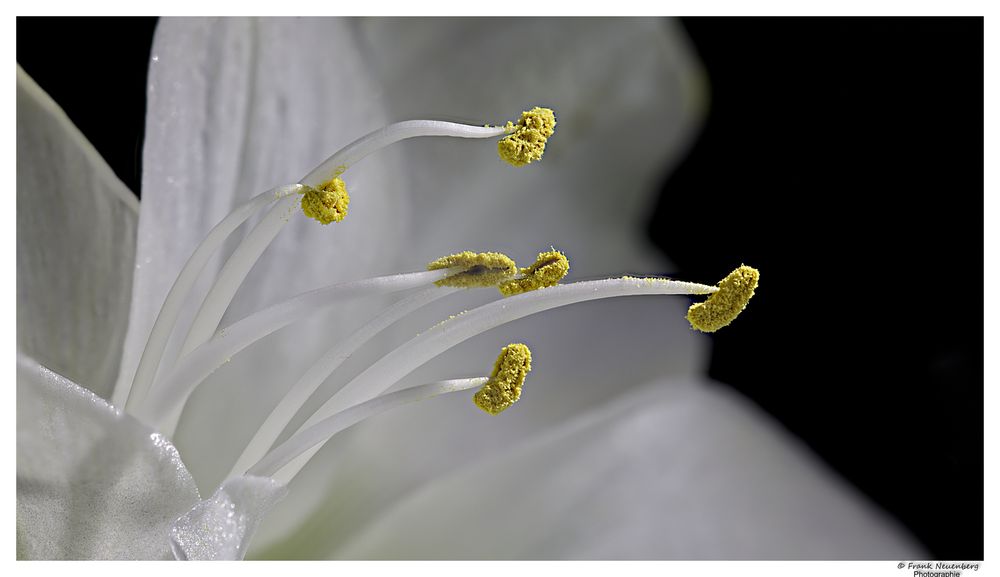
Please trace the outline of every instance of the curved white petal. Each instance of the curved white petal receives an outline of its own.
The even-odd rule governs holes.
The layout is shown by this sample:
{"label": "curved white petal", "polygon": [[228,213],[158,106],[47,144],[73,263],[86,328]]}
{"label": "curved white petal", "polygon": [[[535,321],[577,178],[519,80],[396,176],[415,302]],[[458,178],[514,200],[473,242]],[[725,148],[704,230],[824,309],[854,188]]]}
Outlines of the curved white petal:
{"label": "curved white petal", "polygon": [[[668,260],[649,244],[644,233],[646,216],[661,180],[684,153],[700,124],[704,107],[702,70],[677,22],[661,19],[488,18],[484,19],[374,19],[361,21],[359,37],[393,114],[404,117],[426,114],[471,119],[502,119],[537,104],[554,108],[559,122],[542,161],[517,170],[497,160],[493,146],[479,150],[472,162],[446,162],[462,144],[443,140],[403,144],[419,201],[415,203],[411,258],[463,249],[506,251],[525,266],[551,244],[570,255],[570,281],[621,274],[672,273]],[[685,299],[624,299],[557,311],[525,320],[468,343],[416,375],[410,384],[446,377],[478,374],[501,345],[520,339],[537,348],[541,361],[532,377],[548,384],[555,403],[540,401],[534,414],[545,419],[574,410],[659,375],[691,374],[701,370],[707,341],[695,335],[681,319],[688,303]],[[404,339],[446,317],[496,297],[479,290],[438,305],[418,325],[402,327],[396,334]],[[578,407],[565,403],[567,396],[581,402]]]}
{"label": "curved white petal", "polygon": [[806,449],[749,402],[729,390],[708,382],[661,381],[572,421],[520,447],[483,446],[497,456],[415,490],[375,523],[360,528],[344,546],[327,552],[341,558],[596,559],[886,559],[921,558],[927,554],[891,520],[831,472]]}
{"label": "curved white petal", "polygon": [[[561,122],[542,163],[517,170],[496,159],[495,143],[428,139],[403,142],[360,163],[345,175],[353,199],[347,221],[324,228],[297,218],[282,233],[243,285],[227,318],[235,318],[289,294],[336,280],[423,267],[428,260],[459,249],[504,250],[525,262],[552,243],[571,254],[575,278],[627,272],[665,272],[667,265],[637,234],[650,192],[694,131],[699,115],[699,71],[681,36],[666,22],[623,20],[324,20],[163,20],[155,41],[145,156],[144,197],[135,298],[123,375],[131,374],[157,308],[181,263],[208,229],[237,199],[295,179],[341,144],[391,121],[423,117],[498,123],[535,104],[555,106]],[[513,433],[519,439],[659,374],[692,374],[701,367],[705,343],[683,323],[683,299],[584,305],[515,324],[462,347],[412,376],[413,382],[482,374],[500,346],[516,338],[543,349],[536,378],[547,384]],[[379,304],[360,302],[262,341],[214,373],[192,398],[175,439],[203,490],[220,482],[237,454],[281,394],[325,348],[369,319]],[[259,545],[281,537],[324,499],[327,485],[338,490],[332,462],[346,463],[344,475],[368,462],[367,450],[388,436],[390,451],[404,451],[420,438],[409,420],[386,416],[385,429],[308,469],[260,530]],[[469,451],[443,448],[368,492],[352,506],[352,513],[366,520],[413,482],[423,482],[468,461]],[[494,295],[469,291],[394,331],[398,341]],[[355,371],[387,348],[380,344],[357,353],[346,372]],[[327,519],[313,537],[336,539]],[[470,412],[455,423],[458,430],[480,416]],[[501,437],[513,434],[499,425],[488,434]],[[230,417],[220,429],[218,414]]]}
{"label": "curved white petal", "polygon": [[[418,268],[424,255],[466,249],[507,251],[525,265],[551,243],[570,254],[572,279],[614,274],[668,272],[667,263],[642,239],[642,215],[660,178],[681,153],[699,123],[701,72],[682,35],[668,20],[501,19],[360,20],[358,36],[395,119],[424,116],[493,123],[535,104],[553,106],[560,121],[542,162],[517,170],[497,160],[494,146],[480,147],[443,139],[404,142],[415,221],[409,246],[400,249],[408,264]],[[483,374],[503,344],[526,341],[537,354],[529,399],[503,423],[486,423],[465,399],[448,400],[391,413],[333,443],[291,485],[291,495],[260,528],[259,545],[281,538],[296,520],[308,515],[309,534],[296,536],[299,543],[317,539],[319,533],[336,542],[344,532],[375,515],[409,487],[425,483],[477,457],[480,443],[516,442],[658,376],[695,374],[703,367],[708,341],[692,332],[682,317],[688,304],[685,298],[633,299],[578,305],[516,322],[464,344],[412,374],[407,384]],[[431,307],[394,331],[397,343],[451,315],[497,297],[489,291],[468,291]],[[355,470],[365,470],[385,455],[397,456],[397,471],[361,482]],[[329,391],[347,377],[334,377],[323,389]],[[348,504],[337,496],[345,491],[353,495]]]}
{"label": "curved white petal", "polygon": [[17,68],[17,340],[19,349],[105,398],[109,397],[118,372],[129,309],[138,207],[137,200],[58,106],[21,68]]}
{"label": "curved white petal", "polygon": [[702,71],[677,23],[665,19],[539,18],[404,19],[363,19],[358,26],[364,54],[394,118],[430,116],[500,123],[537,104],[553,108],[559,121],[541,162],[517,169],[497,160],[495,146],[475,147],[472,159],[449,162],[465,144],[447,139],[402,143],[411,171],[412,189],[421,201],[414,203],[414,241],[431,253],[447,253],[463,242],[511,253],[520,259],[530,258],[553,243],[574,257],[574,270],[583,277],[654,264],[658,259],[642,239],[645,219],[661,180],[684,152],[700,123],[705,104]]}
{"label": "curved white petal", "polygon": [[42,559],[163,559],[171,557],[167,535],[172,522],[201,498],[176,449],[164,438],[114,408],[97,396],[19,353],[17,376],[17,558]]}
{"label": "curved white petal", "polygon": [[[363,134],[389,123],[370,81],[346,20],[162,19],[154,40],[144,159],[143,202],[139,236],[135,299],[122,375],[132,375],[156,313],[177,271],[204,234],[238,201],[280,184],[295,182],[335,150]],[[352,198],[350,215],[346,221],[325,227],[295,215],[243,284],[223,324],[297,293],[334,282],[399,271],[395,253],[407,209],[406,188],[392,150],[379,155],[379,163],[361,163],[346,176]],[[333,337],[350,332],[382,305],[362,300],[295,326],[291,338],[271,338],[241,355],[211,377],[190,402],[175,439],[203,489],[220,483],[231,464],[219,454],[235,459],[246,440],[291,382]],[[218,431],[218,414],[228,411],[237,397],[243,410],[232,412],[225,428]],[[213,277],[223,259],[209,265],[206,276]],[[204,431],[212,431],[213,443],[206,446]],[[193,292],[200,298],[208,286],[204,284]]]}
{"label": "curved white petal", "polygon": [[175,522],[170,529],[171,547],[176,558],[180,560],[242,560],[249,544],[260,521],[273,505],[287,494],[287,488],[270,478],[250,476],[243,476],[228,480],[218,488],[211,498],[200,502]]}

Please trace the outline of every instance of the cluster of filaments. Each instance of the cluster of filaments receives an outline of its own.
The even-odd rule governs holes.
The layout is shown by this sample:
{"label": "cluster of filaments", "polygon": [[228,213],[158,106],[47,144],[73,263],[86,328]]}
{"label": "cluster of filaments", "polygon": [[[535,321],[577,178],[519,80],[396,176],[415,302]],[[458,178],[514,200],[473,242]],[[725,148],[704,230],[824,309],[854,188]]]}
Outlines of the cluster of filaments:
{"label": "cluster of filaments", "polygon": [[[433,260],[425,270],[339,283],[304,293],[248,316],[220,330],[222,317],[251,268],[288,220],[288,211],[298,202],[304,215],[325,225],[345,219],[350,201],[343,175],[360,159],[396,141],[421,136],[446,136],[462,138],[497,138],[500,158],[517,167],[540,161],[557,122],[551,109],[537,108],[524,112],[518,122],[499,127],[481,127],[425,120],[399,122],[364,136],[340,150],[296,184],[278,187],[244,202],[212,229],[182,269],[159,312],[133,379],[119,381],[112,402],[168,436],[172,435],[187,399],[208,375],[248,346],[279,329],[353,297],[393,293],[406,295],[329,349],[299,376],[255,433],[233,466],[230,476],[249,474],[289,481],[332,435],[380,411],[447,393],[478,388],[472,399],[481,410],[496,416],[519,400],[531,363],[531,352],[523,342],[504,346],[490,375],[444,380],[390,392],[401,379],[420,366],[462,342],[492,328],[532,314],[575,303],[619,296],[676,294],[709,295],[707,300],[692,306],[687,317],[695,329],[710,332],[728,324],[743,310],[757,285],[758,272],[743,265],[715,286],[658,278],[626,277],[560,284],[570,268],[566,255],[554,248],[540,253],[533,264],[520,268],[505,254],[462,252]],[[325,403],[280,445],[277,440],[313,394],[354,353],[384,329],[433,302],[461,290],[487,287],[499,291],[499,299],[433,326],[383,356],[327,397]],[[176,351],[168,351],[167,342],[177,330],[178,315],[205,265],[230,234],[253,214],[271,207],[231,254],[205,298]]]}

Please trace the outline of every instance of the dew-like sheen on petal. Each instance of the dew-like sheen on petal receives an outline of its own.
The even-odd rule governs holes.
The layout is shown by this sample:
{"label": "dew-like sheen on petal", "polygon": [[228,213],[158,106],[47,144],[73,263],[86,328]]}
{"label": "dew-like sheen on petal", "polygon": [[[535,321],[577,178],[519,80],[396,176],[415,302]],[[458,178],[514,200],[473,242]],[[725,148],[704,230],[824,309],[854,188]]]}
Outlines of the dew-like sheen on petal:
{"label": "dew-like sheen on petal", "polygon": [[288,494],[286,486],[269,477],[241,476],[227,480],[210,498],[198,503],[178,519],[170,528],[170,546],[177,560],[242,560],[259,523],[275,504]]}

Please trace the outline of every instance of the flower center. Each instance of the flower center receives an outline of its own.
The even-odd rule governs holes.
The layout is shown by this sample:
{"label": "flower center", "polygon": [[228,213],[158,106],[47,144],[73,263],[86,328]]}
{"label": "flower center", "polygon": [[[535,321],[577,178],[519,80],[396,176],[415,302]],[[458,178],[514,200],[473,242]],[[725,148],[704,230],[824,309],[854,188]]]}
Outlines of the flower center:
{"label": "flower center", "polygon": [[[669,279],[624,277],[559,285],[570,269],[567,256],[554,248],[539,254],[533,265],[521,269],[505,254],[462,252],[433,260],[425,270],[339,283],[302,294],[252,314],[218,332],[221,319],[250,269],[288,220],[298,193],[303,214],[325,225],[345,219],[350,200],[343,176],[353,164],[379,149],[403,139],[421,136],[488,138],[506,135],[498,143],[499,156],[516,167],[540,160],[557,122],[551,109],[535,107],[504,127],[478,127],[426,120],[399,122],[360,138],[338,152],[295,184],[276,188],[246,201],[213,228],[182,269],[157,317],[132,382],[120,381],[113,402],[168,436],[172,435],[184,406],[193,391],[214,370],[254,342],[284,326],[357,296],[410,292],[330,349],[305,370],[260,426],[234,464],[230,478],[248,474],[268,476],[280,482],[290,481],[333,434],[380,411],[442,394],[481,387],[472,399],[481,410],[496,415],[517,403],[531,365],[531,352],[525,344],[510,344],[503,349],[490,376],[447,380],[390,392],[403,377],[450,348],[491,328],[549,309],[597,299],[624,296],[676,294],[708,294],[709,300],[691,307],[688,317],[698,330],[716,330],[732,321],[745,308],[757,284],[758,272],[744,265],[715,287]],[[336,391],[279,446],[276,441],[323,382],[351,356],[383,330],[430,303],[466,288],[497,287],[502,298],[438,323],[381,357]],[[236,228],[270,203],[271,208],[231,254],[199,308],[175,356],[165,355],[166,343],[176,327],[178,315],[196,279],[213,254]]]}
{"label": "flower center", "polygon": [[[288,211],[296,193],[303,194],[341,176],[353,165],[374,152],[401,140],[426,136],[440,136],[477,139],[501,137],[508,132],[506,127],[481,127],[429,120],[412,120],[393,124],[363,136],[335,153],[304,177],[298,184],[281,186],[258,195],[238,206],[211,231],[185,264],[168,294],[154,323],[134,375],[121,374],[112,397],[112,404],[130,411],[142,403],[151,388],[182,307],[196,280],[215,252],[231,234],[253,214],[273,202],[274,206],[240,244],[227,261],[194,319],[178,355],[182,357],[211,337],[236,291],[253,265],[288,220]],[[166,361],[173,364],[176,357]],[[342,204],[346,212],[346,199]]]}

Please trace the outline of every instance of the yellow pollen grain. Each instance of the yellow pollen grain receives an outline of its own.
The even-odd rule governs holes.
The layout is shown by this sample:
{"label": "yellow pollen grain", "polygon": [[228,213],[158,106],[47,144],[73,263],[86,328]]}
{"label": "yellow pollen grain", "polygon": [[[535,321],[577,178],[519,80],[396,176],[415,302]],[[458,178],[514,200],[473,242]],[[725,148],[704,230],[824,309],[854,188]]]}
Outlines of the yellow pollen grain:
{"label": "yellow pollen grain", "polygon": [[553,110],[548,108],[536,107],[528,111],[524,111],[517,123],[508,122],[506,127],[509,134],[498,142],[498,154],[505,161],[514,166],[520,167],[541,159],[544,153],[547,140],[553,135],[556,122]]}
{"label": "yellow pollen grain", "polygon": [[496,415],[507,409],[520,398],[522,387],[528,373],[531,369],[531,352],[525,344],[517,343],[512,343],[503,348],[497,359],[492,373],[486,384],[474,395],[473,400],[480,409],[492,415]]}
{"label": "yellow pollen grain", "polygon": [[445,286],[465,288],[492,287],[513,276],[517,273],[516,263],[506,255],[496,252],[476,253],[469,251],[465,251],[440,258],[428,264],[428,270],[438,270],[448,268],[463,268],[463,271],[435,282],[436,286]]}
{"label": "yellow pollen grain", "polygon": [[510,296],[556,285],[569,272],[569,259],[561,252],[553,249],[539,254],[534,264],[521,270],[522,277],[505,281],[499,284],[499,290],[503,296]]}
{"label": "yellow pollen grain", "polygon": [[693,304],[689,309],[687,317],[693,328],[705,332],[713,332],[728,325],[742,312],[753,295],[759,280],[759,271],[746,265],[742,265],[719,282],[719,290],[708,297],[706,301]]}
{"label": "yellow pollen grain", "polygon": [[634,281],[637,287],[641,286],[641,284],[650,285],[657,283],[666,283],[671,282],[672,279],[667,278],[651,277],[638,277],[626,275],[620,278],[623,280],[630,281]]}
{"label": "yellow pollen grain", "polygon": [[302,210],[305,215],[325,225],[343,220],[346,216],[350,199],[345,184],[341,177],[337,176],[316,188],[306,187],[301,203]]}

